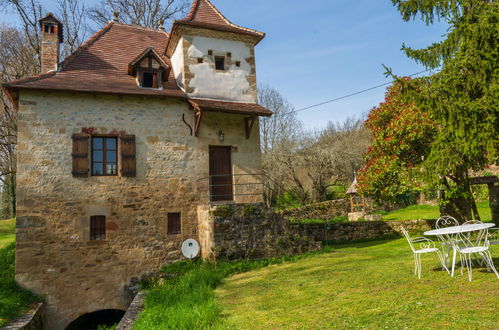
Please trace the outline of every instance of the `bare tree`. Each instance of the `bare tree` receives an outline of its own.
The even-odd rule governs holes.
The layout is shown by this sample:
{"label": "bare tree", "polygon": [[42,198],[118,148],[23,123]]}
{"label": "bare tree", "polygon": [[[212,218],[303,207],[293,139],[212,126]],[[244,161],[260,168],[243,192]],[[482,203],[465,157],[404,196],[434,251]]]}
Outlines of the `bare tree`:
{"label": "bare tree", "polygon": [[159,28],[167,22],[175,19],[177,15],[185,13],[188,8],[188,3],[184,0],[104,0],[98,5],[89,9],[89,17],[96,23],[100,25],[107,24],[113,17],[113,13],[119,13],[120,19],[123,23],[138,25],[151,28]]}
{"label": "bare tree", "polygon": [[[317,202],[329,199],[329,191],[331,187],[340,184],[348,185],[353,180],[354,172],[364,163],[363,154],[366,152],[371,140],[369,130],[365,128],[362,120],[352,118],[348,118],[342,123],[337,123],[329,122],[328,126],[323,130],[318,132],[309,134],[308,141],[305,147],[299,151],[300,156],[303,160],[304,171],[310,183],[311,200]],[[306,180],[302,176],[301,180]]]}
{"label": "bare tree", "polygon": [[[0,8],[7,9],[13,9],[17,14],[20,20],[20,23],[24,38],[25,38],[28,44],[36,54],[40,54],[41,46],[40,29],[39,31],[38,20],[43,17],[43,9],[40,3],[36,0],[0,0]],[[41,64],[39,56],[37,59],[39,68]]]}
{"label": "bare tree", "polygon": [[88,37],[88,27],[86,19],[87,9],[82,1],[74,0],[58,0],[57,4],[58,6],[58,17],[64,26],[64,42],[61,49],[61,58],[64,58],[68,56],[78,48]]}
{"label": "bare tree", "polygon": [[[15,195],[16,161],[17,127],[17,112],[2,90],[0,96],[0,105],[3,111],[0,112],[0,180],[2,187],[2,216],[14,217],[15,213],[15,206],[16,200]],[[37,55],[31,45],[26,35],[18,29],[5,26],[0,26],[0,82],[9,81],[32,75],[37,73],[39,68]]]}
{"label": "bare tree", "polygon": [[263,85],[258,87],[258,93],[259,103],[273,112],[273,116],[260,119],[260,130],[263,155],[262,157],[263,169],[266,179],[265,196],[268,204],[274,204],[279,196],[283,195],[287,191],[295,193],[303,199],[306,194],[298,179],[298,173],[295,172],[296,154],[297,150],[299,150],[303,131],[301,122],[297,118],[293,107],[281,93],[275,89],[267,85]]}

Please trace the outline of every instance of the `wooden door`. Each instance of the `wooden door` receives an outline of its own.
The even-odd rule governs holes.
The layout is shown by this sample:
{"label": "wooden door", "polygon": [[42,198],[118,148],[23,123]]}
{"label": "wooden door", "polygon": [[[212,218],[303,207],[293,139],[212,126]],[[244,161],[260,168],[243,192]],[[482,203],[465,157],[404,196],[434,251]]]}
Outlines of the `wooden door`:
{"label": "wooden door", "polygon": [[221,146],[209,146],[209,165],[210,185],[211,201],[228,201],[233,200],[233,187],[232,172],[231,151],[231,147]]}

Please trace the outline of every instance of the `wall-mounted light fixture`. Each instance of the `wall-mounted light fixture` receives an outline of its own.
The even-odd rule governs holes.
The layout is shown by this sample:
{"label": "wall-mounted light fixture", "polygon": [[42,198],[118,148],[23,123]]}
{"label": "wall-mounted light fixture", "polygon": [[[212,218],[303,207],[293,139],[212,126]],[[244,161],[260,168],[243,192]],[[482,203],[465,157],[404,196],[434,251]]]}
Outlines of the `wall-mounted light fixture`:
{"label": "wall-mounted light fixture", "polygon": [[220,130],[218,134],[218,138],[220,142],[223,142],[224,140],[224,134],[222,130]]}

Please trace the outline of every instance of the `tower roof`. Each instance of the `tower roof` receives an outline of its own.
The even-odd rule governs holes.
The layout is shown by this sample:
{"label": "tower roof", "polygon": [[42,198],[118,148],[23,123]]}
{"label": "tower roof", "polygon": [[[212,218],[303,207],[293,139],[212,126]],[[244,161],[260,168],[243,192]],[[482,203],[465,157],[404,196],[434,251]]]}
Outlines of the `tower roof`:
{"label": "tower roof", "polygon": [[173,36],[177,27],[184,25],[209,29],[226,32],[238,33],[252,36],[256,38],[256,44],[265,37],[265,33],[251,29],[242,27],[231,22],[224,16],[221,13],[209,0],[194,0],[194,1],[187,16],[182,19],[174,21],[171,35]]}

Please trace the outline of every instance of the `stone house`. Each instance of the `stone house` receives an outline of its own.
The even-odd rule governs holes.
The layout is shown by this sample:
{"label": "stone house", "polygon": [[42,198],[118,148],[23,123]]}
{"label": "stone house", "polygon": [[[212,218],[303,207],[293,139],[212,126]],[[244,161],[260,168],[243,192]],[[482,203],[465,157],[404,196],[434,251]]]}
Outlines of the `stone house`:
{"label": "stone house", "polygon": [[245,203],[262,201],[259,117],[272,115],[269,110],[257,104],[255,53],[254,48],[264,37],[264,33],[232,24],[207,0],[195,0],[186,18],[174,22],[171,32],[122,24],[116,20],[107,24],[66,59],[59,61],[59,46],[63,39],[64,26],[51,14],[40,20],[42,39],[42,74],[4,84],[3,88],[18,111],[18,137],[16,281],[45,298],[47,328],[62,329],[82,314],[109,309],[125,310],[131,300],[130,288],[137,279],[158,269],[161,265],[181,258],[180,248],[183,239],[194,238],[201,242],[202,256],[208,258],[213,248],[213,230],[205,215],[213,203]]}

